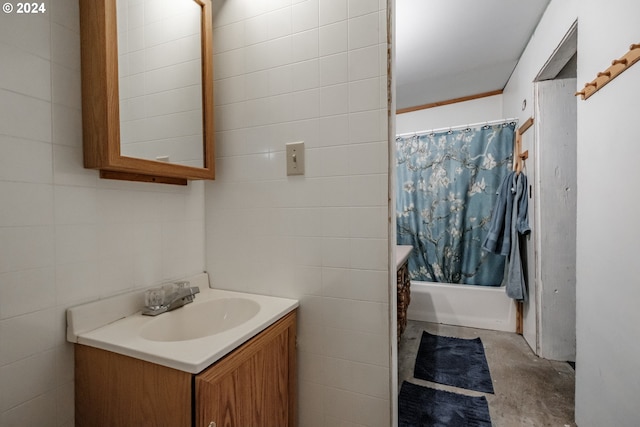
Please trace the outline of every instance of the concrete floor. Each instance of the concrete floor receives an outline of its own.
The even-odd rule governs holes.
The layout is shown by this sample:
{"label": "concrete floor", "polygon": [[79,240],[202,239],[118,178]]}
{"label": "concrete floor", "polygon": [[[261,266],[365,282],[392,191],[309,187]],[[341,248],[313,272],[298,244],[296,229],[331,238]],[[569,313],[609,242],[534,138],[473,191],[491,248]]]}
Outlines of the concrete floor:
{"label": "concrete floor", "polygon": [[[492,421],[494,427],[509,427],[528,426],[535,427],[548,426],[571,427],[576,426],[574,419],[574,394],[575,372],[568,363],[552,361],[538,358],[531,350],[523,337],[518,334],[413,321],[409,321],[398,348],[398,371],[399,385],[405,380],[420,385],[476,396],[486,396]],[[481,337],[493,382],[495,394],[487,394],[429,382],[413,378],[415,359],[423,330],[433,334],[463,338]]]}

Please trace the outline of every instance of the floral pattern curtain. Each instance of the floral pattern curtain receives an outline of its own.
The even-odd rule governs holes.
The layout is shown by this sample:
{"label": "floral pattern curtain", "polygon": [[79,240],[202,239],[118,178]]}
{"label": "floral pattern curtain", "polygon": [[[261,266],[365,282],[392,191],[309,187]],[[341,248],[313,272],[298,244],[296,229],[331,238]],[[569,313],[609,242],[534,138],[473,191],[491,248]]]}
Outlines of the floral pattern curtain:
{"label": "floral pattern curtain", "polygon": [[399,187],[396,192],[397,224],[397,244],[408,244],[414,247],[409,260],[410,275],[412,280],[479,285],[499,286],[502,282],[505,258],[498,255],[489,253],[480,248],[486,235],[498,188],[502,180],[511,168],[515,123],[505,123],[497,125],[396,138],[397,183]]}

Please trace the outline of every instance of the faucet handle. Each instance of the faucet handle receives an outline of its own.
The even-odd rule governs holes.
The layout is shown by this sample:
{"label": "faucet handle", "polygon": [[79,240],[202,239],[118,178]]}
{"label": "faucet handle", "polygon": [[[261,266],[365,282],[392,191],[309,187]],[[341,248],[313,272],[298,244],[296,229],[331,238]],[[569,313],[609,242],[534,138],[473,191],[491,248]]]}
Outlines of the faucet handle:
{"label": "faucet handle", "polygon": [[170,304],[176,298],[180,295],[184,295],[184,293],[190,289],[190,281],[179,281],[177,282],[167,283],[161,286],[164,291],[164,298],[163,305]]}
{"label": "faucet handle", "polygon": [[177,286],[177,292],[180,292],[189,293],[188,298],[193,299],[194,295],[200,292],[200,290],[198,286],[191,287],[189,281],[178,281],[180,282],[176,282],[172,283]]}
{"label": "faucet handle", "polygon": [[165,290],[162,288],[150,288],[145,293],[145,306],[154,309],[161,307],[164,303],[165,297]]}
{"label": "faucet handle", "polygon": [[167,298],[168,298],[173,294],[177,292],[180,289],[177,283],[166,283],[161,286],[161,287],[164,291],[166,299]]}

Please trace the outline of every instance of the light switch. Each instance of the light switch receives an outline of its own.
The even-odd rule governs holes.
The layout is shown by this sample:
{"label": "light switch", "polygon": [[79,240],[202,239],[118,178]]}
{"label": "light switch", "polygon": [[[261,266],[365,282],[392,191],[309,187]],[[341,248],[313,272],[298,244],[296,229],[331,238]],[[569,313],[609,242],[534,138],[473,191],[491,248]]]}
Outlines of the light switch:
{"label": "light switch", "polygon": [[286,153],[287,175],[304,175],[304,142],[295,142],[291,143],[286,143]]}

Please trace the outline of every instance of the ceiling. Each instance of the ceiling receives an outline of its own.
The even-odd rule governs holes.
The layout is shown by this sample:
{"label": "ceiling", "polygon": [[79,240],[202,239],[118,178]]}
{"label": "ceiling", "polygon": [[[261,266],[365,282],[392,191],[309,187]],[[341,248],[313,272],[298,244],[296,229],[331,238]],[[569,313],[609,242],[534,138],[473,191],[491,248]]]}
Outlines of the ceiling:
{"label": "ceiling", "polygon": [[503,89],[518,61],[550,0],[396,0],[396,84],[398,109],[418,106]]}

